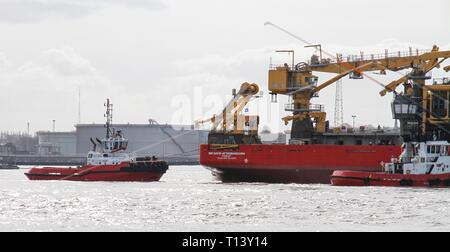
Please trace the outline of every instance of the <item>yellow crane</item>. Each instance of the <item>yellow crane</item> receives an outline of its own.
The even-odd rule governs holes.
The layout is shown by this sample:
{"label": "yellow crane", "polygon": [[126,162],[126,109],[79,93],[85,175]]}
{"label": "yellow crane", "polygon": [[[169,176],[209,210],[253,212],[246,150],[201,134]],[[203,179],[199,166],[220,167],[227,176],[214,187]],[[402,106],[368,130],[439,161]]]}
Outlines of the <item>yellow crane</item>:
{"label": "yellow crane", "polygon": [[233,93],[233,97],[228,104],[219,115],[213,115],[212,117],[202,120],[196,121],[195,123],[197,127],[211,122],[211,131],[209,137],[209,143],[212,144],[216,143],[235,144],[242,144],[259,143],[258,133],[259,121],[259,116],[243,115],[242,112],[251,99],[257,97],[260,91],[260,89],[258,85],[254,83],[251,84],[246,82],[242,84],[238,92],[234,88]]}
{"label": "yellow crane", "polygon": [[[384,54],[378,55],[371,54],[367,55],[362,54],[355,56],[350,56],[344,59],[341,54],[332,59],[324,59],[318,56],[313,55],[310,61],[305,63],[300,63],[291,67],[286,64],[269,70],[269,89],[272,95],[288,95],[292,97],[293,103],[286,106],[286,110],[293,112],[292,116],[283,118],[286,124],[293,120],[292,132],[291,133],[293,138],[302,139],[310,139],[314,133],[324,133],[326,130],[326,114],[321,106],[312,104],[311,99],[318,96],[320,91],[346,76],[350,76],[351,79],[361,79],[365,76],[373,80],[373,78],[364,73],[377,71],[381,74],[386,74],[387,70],[396,72],[402,70],[412,68],[418,69],[417,74],[427,75],[426,73],[439,66],[445,59],[450,58],[450,51],[440,51],[438,46],[434,46],[431,51],[410,50],[407,52],[389,53],[387,50]],[[402,78],[386,86],[380,94],[384,95],[389,92],[393,92],[397,87],[403,83],[407,88],[406,79]],[[312,72],[333,73],[338,75],[318,86],[318,78]],[[424,85],[424,82],[418,81]]]}

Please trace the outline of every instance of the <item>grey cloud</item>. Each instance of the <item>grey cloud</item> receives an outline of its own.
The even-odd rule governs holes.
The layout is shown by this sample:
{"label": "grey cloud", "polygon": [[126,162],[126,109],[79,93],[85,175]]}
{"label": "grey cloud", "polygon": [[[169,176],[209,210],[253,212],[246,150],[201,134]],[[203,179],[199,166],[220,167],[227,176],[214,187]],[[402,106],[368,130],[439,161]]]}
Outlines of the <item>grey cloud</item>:
{"label": "grey cloud", "polygon": [[41,21],[51,17],[70,18],[76,18],[91,14],[93,12],[109,6],[121,6],[139,8],[150,10],[157,10],[164,9],[165,5],[159,0],[0,0],[0,22],[11,23],[24,23]]}

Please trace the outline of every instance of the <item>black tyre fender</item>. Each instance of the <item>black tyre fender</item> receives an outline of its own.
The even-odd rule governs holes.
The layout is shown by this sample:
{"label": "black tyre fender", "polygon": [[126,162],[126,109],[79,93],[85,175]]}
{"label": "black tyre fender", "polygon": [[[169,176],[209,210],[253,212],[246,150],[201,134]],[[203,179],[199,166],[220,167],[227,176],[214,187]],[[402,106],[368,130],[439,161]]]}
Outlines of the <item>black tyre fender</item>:
{"label": "black tyre fender", "polygon": [[412,185],[414,184],[412,180],[408,179],[403,179],[400,181],[400,185],[406,187],[414,186]]}

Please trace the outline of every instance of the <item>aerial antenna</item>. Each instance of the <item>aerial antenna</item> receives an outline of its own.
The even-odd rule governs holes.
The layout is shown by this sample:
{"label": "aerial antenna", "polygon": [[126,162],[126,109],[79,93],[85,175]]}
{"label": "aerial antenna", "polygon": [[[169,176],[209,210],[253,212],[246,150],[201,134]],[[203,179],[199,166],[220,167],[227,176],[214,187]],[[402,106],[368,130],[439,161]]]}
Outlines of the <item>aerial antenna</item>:
{"label": "aerial antenna", "polygon": [[106,124],[105,126],[107,130],[106,131],[106,138],[110,138],[110,137],[112,134],[111,130],[113,119],[113,104],[110,103],[110,100],[109,97],[104,105],[106,108],[106,115],[105,113],[106,120]]}

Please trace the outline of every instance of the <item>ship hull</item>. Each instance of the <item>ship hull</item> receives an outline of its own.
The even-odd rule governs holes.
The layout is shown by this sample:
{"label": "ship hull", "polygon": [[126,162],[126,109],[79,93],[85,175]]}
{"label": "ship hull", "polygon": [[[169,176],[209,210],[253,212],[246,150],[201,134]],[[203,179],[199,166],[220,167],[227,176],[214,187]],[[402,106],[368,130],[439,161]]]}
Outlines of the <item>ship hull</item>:
{"label": "ship hull", "polygon": [[333,173],[331,181],[334,186],[345,186],[358,187],[367,186],[390,187],[437,187],[439,188],[450,187],[450,174],[429,175],[425,174],[421,175],[393,174],[366,172],[342,171],[337,171]]}
{"label": "ship hull", "polygon": [[46,167],[42,168],[33,168],[25,174],[29,180],[55,180],[96,182],[94,181],[117,182],[152,182],[159,181],[163,175],[164,175],[168,168],[167,164],[164,162],[159,162],[149,165],[130,165],[130,163],[123,163],[116,165],[84,166],[84,167],[75,169],[65,168]]}
{"label": "ship hull", "polygon": [[279,183],[324,184],[331,184],[330,178],[334,170],[344,170],[378,172],[382,170],[381,162],[390,162],[392,157],[400,156],[401,150],[400,146],[351,146],[329,145],[242,145],[230,147],[226,147],[213,145],[201,145],[200,158],[200,163],[207,168],[211,170],[215,179],[224,182],[256,182]]}

